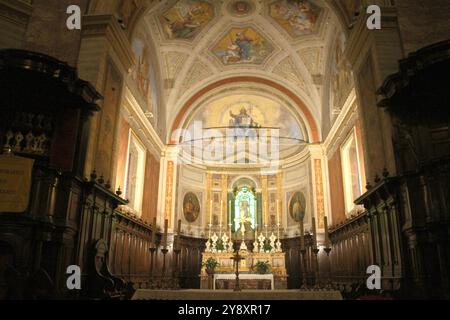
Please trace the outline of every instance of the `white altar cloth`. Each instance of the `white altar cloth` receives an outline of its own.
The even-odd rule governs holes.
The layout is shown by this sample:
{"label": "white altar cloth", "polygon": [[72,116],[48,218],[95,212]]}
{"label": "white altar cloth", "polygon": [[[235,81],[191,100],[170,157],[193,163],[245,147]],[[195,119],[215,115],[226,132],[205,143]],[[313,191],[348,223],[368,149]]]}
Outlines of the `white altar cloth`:
{"label": "white altar cloth", "polygon": [[[240,274],[238,279],[263,280],[270,280],[271,282],[271,290],[275,289],[274,279],[274,275],[272,274]],[[214,274],[213,285],[213,290],[216,290],[216,280],[232,280],[236,279],[236,275],[234,274]]]}

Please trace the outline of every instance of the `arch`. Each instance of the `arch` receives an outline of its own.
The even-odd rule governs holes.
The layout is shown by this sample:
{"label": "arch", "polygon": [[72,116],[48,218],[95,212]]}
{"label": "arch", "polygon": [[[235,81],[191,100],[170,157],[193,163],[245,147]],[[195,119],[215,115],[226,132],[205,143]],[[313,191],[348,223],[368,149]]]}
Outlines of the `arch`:
{"label": "arch", "polygon": [[[289,97],[294,102],[305,117],[306,122],[310,130],[312,143],[316,143],[320,142],[320,133],[315,119],[311,112],[296,94],[284,86],[271,80],[253,76],[238,76],[224,79],[215,82],[205,87],[192,96],[183,106],[175,119],[168,134],[170,135],[179,128],[182,120],[187,114],[190,109],[194,104],[198,100],[210,91],[225,85],[233,83],[246,82],[252,82],[269,86],[279,91]],[[171,144],[177,143],[170,137],[168,142]]]}
{"label": "arch", "polygon": [[247,180],[251,182],[251,187],[255,187],[253,188],[258,189],[260,188],[260,186],[256,180],[250,176],[248,175],[240,175],[236,177],[229,182],[228,187],[229,189],[233,189],[240,181]]}

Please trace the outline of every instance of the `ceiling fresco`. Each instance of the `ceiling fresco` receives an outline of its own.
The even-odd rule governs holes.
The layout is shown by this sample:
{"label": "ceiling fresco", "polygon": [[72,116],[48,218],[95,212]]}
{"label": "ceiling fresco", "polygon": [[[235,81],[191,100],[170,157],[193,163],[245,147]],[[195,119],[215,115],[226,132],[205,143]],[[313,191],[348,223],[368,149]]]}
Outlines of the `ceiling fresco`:
{"label": "ceiling fresco", "polygon": [[240,64],[244,63],[260,64],[273,52],[273,48],[269,41],[266,39],[254,29],[250,27],[246,28],[233,28],[225,35],[213,49],[214,55],[219,58],[224,65]]}
{"label": "ceiling fresco", "polygon": [[316,26],[321,9],[312,2],[305,0],[280,0],[270,4],[270,16],[286,31],[294,38],[298,38],[298,37],[311,34]]}
{"label": "ceiling fresco", "polygon": [[172,39],[178,39],[191,40],[199,33],[200,33],[204,26],[214,18],[214,6],[210,3],[206,1],[194,0],[179,0],[176,4],[166,11],[160,16],[160,20],[167,38]]}
{"label": "ceiling fresco", "polygon": [[[169,0],[159,2],[147,13],[143,23],[135,29],[142,28],[151,37],[156,53],[148,59],[159,61],[161,79],[164,86],[160,94],[162,101],[167,107],[167,123],[169,127],[174,123],[179,112],[188,101],[207,86],[213,83],[238,76],[256,77],[271,80],[295,93],[311,112],[314,119],[321,119],[321,103],[333,75],[327,75],[328,64],[334,51],[334,39],[339,23],[325,0],[269,0],[265,1],[247,0],[224,0],[220,1],[204,0]],[[144,59],[144,64],[139,66],[144,76],[148,73]],[[146,82],[142,80],[142,88],[146,87]]]}
{"label": "ceiling fresco", "polygon": [[246,117],[252,120],[253,124],[266,128],[280,128],[280,136],[287,137],[304,141],[305,137],[300,120],[286,106],[282,105],[277,101],[268,97],[261,96],[254,94],[232,94],[234,95],[225,96],[203,105],[197,109],[190,123],[197,121],[202,123],[203,127],[207,128],[236,126],[236,117],[245,112]]}

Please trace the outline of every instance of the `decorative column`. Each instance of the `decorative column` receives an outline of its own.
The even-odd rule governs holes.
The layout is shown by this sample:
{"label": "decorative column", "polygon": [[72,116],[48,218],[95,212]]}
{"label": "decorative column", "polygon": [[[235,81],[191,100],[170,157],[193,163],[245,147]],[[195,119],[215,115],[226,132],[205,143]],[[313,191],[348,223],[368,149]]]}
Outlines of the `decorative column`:
{"label": "decorative column", "polygon": [[160,188],[161,192],[159,197],[158,212],[158,223],[160,226],[164,225],[165,220],[168,220],[168,229],[171,234],[175,229],[175,200],[176,188],[177,164],[178,148],[174,146],[169,146],[165,151],[165,155],[161,158],[160,181]]}
{"label": "decorative column", "polygon": [[317,228],[323,231],[324,227],[324,220],[326,207],[325,202],[326,200],[324,184],[324,168],[323,159],[325,159],[322,148],[317,145],[310,146],[311,159],[313,191],[314,196],[315,210],[315,215],[317,219]]}

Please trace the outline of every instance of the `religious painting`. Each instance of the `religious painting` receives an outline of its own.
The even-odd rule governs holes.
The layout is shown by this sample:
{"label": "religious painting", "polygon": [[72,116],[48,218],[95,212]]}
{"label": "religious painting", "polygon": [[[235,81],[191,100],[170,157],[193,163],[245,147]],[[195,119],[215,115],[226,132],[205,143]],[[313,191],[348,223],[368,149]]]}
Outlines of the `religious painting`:
{"label": "religious painting", "polygon": [[[210,135],[218,138],[213,141],[203,138],[202,147],[208,150],[210,159],[216,159],[223,158],[224,162],[234,163],[241,162],[250,162],[259,156],[259,160],[268,161],[272,156],[284,158],[300,153],[307,145],[302,141],[308,141],[307,131],[303,121],[291,107],[280,104],[280,102],[270,98],[251,93],[243,93],[219,97],[203,105],[195,110],[186,127],[188,127],[196,122],[201,122],[204,128],[214,128],[207,130]],[[237,153],[227,153],[219,146],[228,144],[226,140],[227,134],[231,134],[244,142],[240,146],[236,147]],[[195,155],[199,150],[197,144],[189,141],[184,144],[183,153]],[[268,140],[273,139],[283,139],[283,143],[272,140],[276,143],[267,143],[262,141],[266,136]],[[276,182],[269,180],[268,184],[272,187],[276,186]],[[251,141],[252,138],[257,144],[250,144],[244,141]],[[259,149],[253,147],[261,142]],[[222,139],[217,134],[220,130],[222,134]],[[246,147],[249,153],[245,154]],[[203,155],[207,155],[201,151]]]}
{"label": "religious painting", "polygon": [[244,107],[242,108],[241,108],[238,114],[234,114],[230,109],[230,114],[231,120],[230,118],[229,123],[230,127],[246,127],[257,128],[262,126],[256,122],[249,114],[249,111]]}
{"label": "religious painting", "polygon": [[294,38],[312,33],[316,24],[321,11],[321,9],[310,1],[306,0],[280,0],[270,4],[270,16],[285,30]]}
{"label": "religious painting", "polygon": [[166,35],[169,39],[174,39],[191,40],[201,31],[203,26],[204,26],[214,18],[214,8],[212,4],[206,1],[194,0],[181,0],[160,16],[160,20]]}
{"label": "religious painting", "polygon": [[198,218],[200,213],[200,204],[198,198],[194,193],[190,192],[185,195],[183,202],[183,213],[186,221],[190,223],[194,223]]}
{"label": "religious painting", "polygon": [[158,98],[157,79],[156,72],[150,58],[152,54],[151,53],[148,39],[138,31],[132,43],[132,47],[136,60],[136,64],[132,76],[138,90],[144,101],[144,112],[151,112],[155,113],[157,109]]}
{"label": "religious painting", "polygon": [[332,115],[337,116],[341,111],[344,104],[354,85],[353,81],[353,77],[350,64],[345,57],[344,53],[346,42],[345,36],[341,36],[336,39],[335,49],[334,49],[332,58],[331,65],[332,92],[330,96],[331,99],[330,104],[332,107]]}
{"label": "religious painting", "polygon": [[289,213],[291,217],[294,221],[299,222],[305,217],[306,205],[306,199],[303,193],[301,192],[296,192],[292,197],[289,203]]}
{"label": "religious painting", "polygon": [[272,45],[253,28],[232,28],[219,42],[213,49],[214,55],[218,57],[224,65],[232,65],[249,63],[254,64],[262,64],[265,59],[272,53],[273,49]]}

